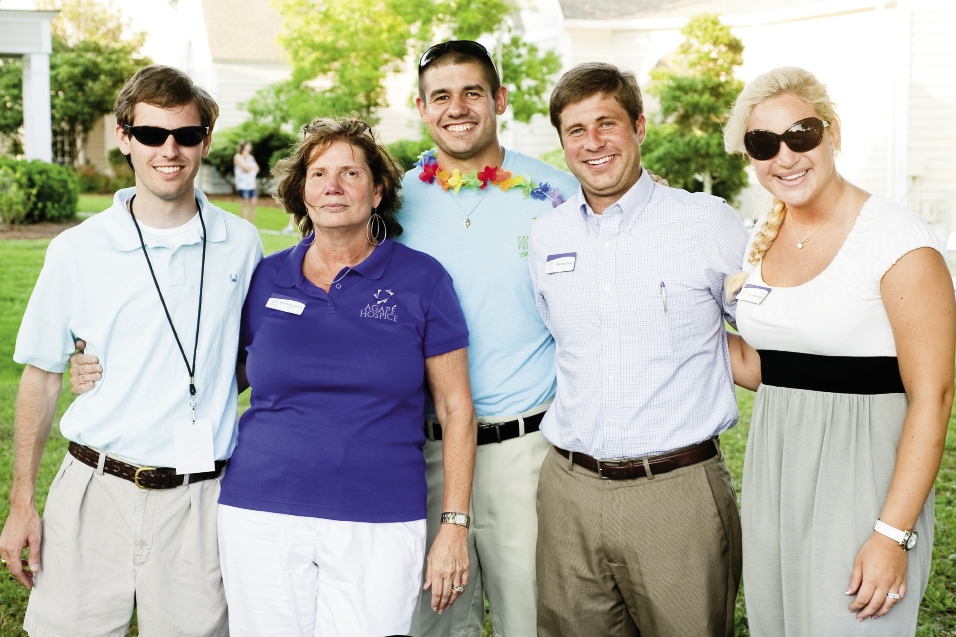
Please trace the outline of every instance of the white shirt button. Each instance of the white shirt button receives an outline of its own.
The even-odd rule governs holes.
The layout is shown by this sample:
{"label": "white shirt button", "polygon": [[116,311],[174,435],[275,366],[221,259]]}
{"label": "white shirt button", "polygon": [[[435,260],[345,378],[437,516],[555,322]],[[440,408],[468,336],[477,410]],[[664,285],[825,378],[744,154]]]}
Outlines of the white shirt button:
{"label": "white shirt button", "polygon": [[615,376],[611,375],[608,377],[609,381],[613,381]]}
{"label": "white shirt button", "polygon": [[336,283],[335,286],[336,289],[341,289],[342,286],[341,283]]}
{"label": "white shirt button", "polygon": [[611,288],[609,287],[611,286],[607,285],[605,287],[605,291],[608,291],[609,292]]}
{"label": "white shirt button", "polygon": [[613,330],[610,329],[606,331],[608,336],[612,336],[613,334]]}
{"label": "white shirt button", "polygon": [[610,244],[611,243],[607,242],[604,247],[606,248],[610,248]]}

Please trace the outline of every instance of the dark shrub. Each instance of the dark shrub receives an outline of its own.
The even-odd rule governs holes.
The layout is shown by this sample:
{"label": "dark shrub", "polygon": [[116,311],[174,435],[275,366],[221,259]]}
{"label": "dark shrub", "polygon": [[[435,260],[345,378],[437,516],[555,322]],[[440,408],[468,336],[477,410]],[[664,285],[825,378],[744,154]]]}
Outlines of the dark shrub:
{"label": "dark shrub", "polygon": [[289,155],[297,140],[296,136],[286,132],[277,127],[258,124],[248,119],[238,126],[213,133],[212,147],[205,161],[213,166],[230,185],[234,182],[234,169],[233,158],[240,140],[251,142],[253,147],[252,153],[260,169],[258,179],[263,182],[268,180],[272,166],[279,160]]}
{"label": "dark shrub", "polygon": [[434,144],[430,137],[426,135],[424,138],[416,140],[404,139],[385,145],[389,152],[403,167],[406,171],[411,170],[421,153],[432,148]]}
{"label": "dark shrub", "polygon": [[78,184],[72,169],[38,160],[28,161],[19,161],[0,157],[0,165],[9,169],[14,173],[18,187],[26,193],[32,193],[32,200],[28,210],[22,219],[22,223],[35,223],[43,221],[62,222],[75,218],[78,198]]}

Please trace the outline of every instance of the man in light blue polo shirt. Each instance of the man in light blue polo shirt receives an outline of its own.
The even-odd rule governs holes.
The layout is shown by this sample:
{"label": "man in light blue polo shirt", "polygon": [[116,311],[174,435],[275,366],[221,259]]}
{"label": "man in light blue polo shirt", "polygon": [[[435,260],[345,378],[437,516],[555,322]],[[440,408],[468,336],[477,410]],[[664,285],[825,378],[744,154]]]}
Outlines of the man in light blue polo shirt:
{"label": "man in light blue polo shirt", "polygon": [[[418,108],[438,148],[425,154],[403,180],[404,205],[398,217],[405,230],[399,241],[433,256],[450,272],[470,331],[469,363],[474,403],[480,421],[473,488],[469,540],[470,577],[462,597],[440,616],[430,609],[430,594],[423,595],[412,635],[480,637],[484,615],[483,592],[487,595],[495,633],[512,637],[535,636],[535,496],[540,465],[549,446],[537,428],[555,393],[555,343],[536,311],[527,262],[531,221],[576,192],[578,184],[571,176],[540,161],[502,147],[497,138],[496,117],[506,112],[507,93],[485,48],[472,41],[452,41],[435,45],[420,58]],[[428,545],[435,539],[439,528],[443,490],[441,424],[430,418],[427,423]]]}
{"label": "man in light blue polo shirt", "polygon": [[[212,205],[193,184],[219,110],[213,99],[179,70],[155,65],[141,70],[124,87],[116,99],[117,139],[135,172],[137,187],[117,192],[112,207],[53,239],[21,325],[14,360],[26,365],[19,389],[15,427],[16,451],[10,513],[0,537],[0,554],[15,579],[32,590],[24,627],[32,637],[74,634],[124,635],[135,607],[143,634],[212,636],[228,634],[215,527],[220,474],[236,443],[236,363],[240,313],[253,270],[263,253],[254,227]],[[108,369],[94,390],[78,398],[61,420],[60,431],[70,440],[69,451],[51,487],[42,523],[33,502],[38,466],[51,428],[62,380],[77,334]],[[28,570],[21,567],[21,549],[28,548]]]}

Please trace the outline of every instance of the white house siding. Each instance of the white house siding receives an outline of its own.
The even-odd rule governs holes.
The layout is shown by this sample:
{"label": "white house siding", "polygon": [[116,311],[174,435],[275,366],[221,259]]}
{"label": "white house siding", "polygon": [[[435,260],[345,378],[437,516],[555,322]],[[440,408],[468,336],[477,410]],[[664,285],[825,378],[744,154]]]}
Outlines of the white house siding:
{"label": "white house siding", "polygon": [[249,114],[239,106],[252,98],[256,92],[267,85],[288,79],[290,75],[289,65],[279,63],[229,62],[214,61],[212,65],[215,78],[214,90],[220,109],[220,116],[215,127],[220,130],[236,126],[249,118]]}
{"label": "white house siding", "polygon": [[[838,168],[847,179],[864,189],[881,195],[894,196],[888,174],[888,149],[893,128],[894,96],[898,88],[887,69],[895,69],[897,57],[906,54],[898,45],[904,35],[898,30],[896,10],[890,9],[864,9],[843,14],[734,27],[734,31],[745,43],[744,64],[739,74],[746,82],[778,66],[800,66],[814,73],[827,85],[842,122],[842,153],[838,159]],[[750,189],[740,199],[738,208],[743,217],[749,218],[769,205],[769,198],[752,178]],[[728,21],[739,24],[746,19],[731,17]]]}
{"label": "white house siding", "polygon": [[946,236],[956,231],[956,102],[956,4],[949,2],[915,2],[913,6],[911,22],[911,59],[909,93],[910,105],[908,122],[909,132],[908,157],[909,195],[907,201],[910,208],[923,216],[941,235]]}

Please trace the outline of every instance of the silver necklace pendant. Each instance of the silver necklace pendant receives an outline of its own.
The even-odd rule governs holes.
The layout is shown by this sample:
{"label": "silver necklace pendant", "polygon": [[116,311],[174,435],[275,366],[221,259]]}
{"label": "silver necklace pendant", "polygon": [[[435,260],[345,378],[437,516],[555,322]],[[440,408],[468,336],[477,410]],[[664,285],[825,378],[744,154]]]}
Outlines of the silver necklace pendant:
{"label": "silver necklace pendant", "polygon": [[803,245],[804,245],[803,242],[800,242],[796,244],[798,249],[802,249]]}
{"label": "silver necklace pendant", "polygon": [[463,224],[466,229],[469,229],[471,226],[471,222],[470,218],[465,218]]}

